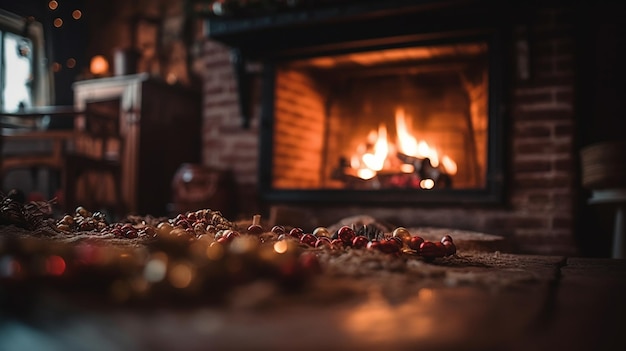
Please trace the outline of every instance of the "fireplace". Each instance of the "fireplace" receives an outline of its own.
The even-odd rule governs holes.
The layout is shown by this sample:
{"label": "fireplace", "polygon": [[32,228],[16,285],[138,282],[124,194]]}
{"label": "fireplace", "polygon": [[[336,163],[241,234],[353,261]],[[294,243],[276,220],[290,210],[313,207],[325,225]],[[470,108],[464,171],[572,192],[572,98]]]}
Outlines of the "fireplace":
{"label": "fireplace", "polygon": [[490,86],[496,86],[489,51],[493,44],[488,37],[457,37],[429,43],[405,43],[401,46],[364,48],[356,51],[334,53],[311,57],[274,61],[273,76],[266,77],[274,87],[272,96],[265,102],[273,112],[265,115],[267,124],[273,126],[262,141],[265,161],[261,164],[265,169],[265,196],[278,199],[319,200],[323,197],[401,201],[456,201],[460,198],[479,201],[497,195],[487,191],[500,171],[489,154],[498,148],[495,128],[499,123],[495,104],[490,105]]}
{"label": "fireplace", "polygon": [[255,12],[230,13],[207,20],[208,35],[232,47],[241,113],[247,126],[251,113],[250,74],[246,69],[248,62],[260,62],[262,75],[258,187],[262,199],[267,203],[297,202],[302,203],[344,202],[364,204],[461,203],[498,203],[502,202],[504,182],[502,123],[503,59],[501,22],[505,20],[497,5],[488,1],[416,2],[406,1],[336,1],[312,7]]}

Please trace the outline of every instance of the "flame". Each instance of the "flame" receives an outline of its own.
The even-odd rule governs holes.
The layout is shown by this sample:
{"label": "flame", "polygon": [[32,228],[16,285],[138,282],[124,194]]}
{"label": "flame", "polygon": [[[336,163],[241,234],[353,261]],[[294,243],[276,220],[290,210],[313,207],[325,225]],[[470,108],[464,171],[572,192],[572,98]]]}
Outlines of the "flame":
{"label": "flame", "polygon": [[418,142],[408,131],[407,125],[405,119],[404,110],[400,108],[396,110],[395,120],[396,122],[396,129],[399,147],[400,151],[406,155],[411,156],[417,156],[418,150]]}
{"label": "flame", "polygon": [[389,146],[387,140],[387,131],[385,126],[381,124],[379,127],[376,141],[374,145],[374,153],[367,153],[363,155],[362,159],[365,166],[371,170],[375,171],[379,171],[383,169],[389,150]]}
{"label": "flame", "polygon": [[[359,144],[356,151],[350,158],[350,165],[358,177],[365,180],[370,179],[376,176],[378,172],[389,169],[389,170],[407,173],[412,173],[414,169],[413,165],[401,163],[396,158],[396,153],[399,152],[405,155],[422,159],[428,158],[432,167],[440,167],[440,162],[444,171],[451,175],[457,174],[457,166],[455,162],[446,155],[440,158],[438,150],[432,147],[424,140],[419,141],[411,132],[407,120],[408,119],[403,108],[397,108],[395,112],[396,136],[397,144],[390,143],[388,136],[387,129],[384,124],[380,124],[377,130],[372,130],[367,134],[366,142]],[[434,185],[427,184],[424,188]]]}
{"label": "flame", "polygon": [[455,175],[457,172],[457,166],[456,162],[451,159],[446,155],[442,157],[442,164],[446,172],[450,175]]}
{"label": "flame", "polygon": [[439,159],[437,151],[429,146],[425,141],[420,141],[418,145],[418,150],[417,155],[412,155],[423,159],[427,158],[431,161],[430,162],[433,167],[438,167],[439,163]]}

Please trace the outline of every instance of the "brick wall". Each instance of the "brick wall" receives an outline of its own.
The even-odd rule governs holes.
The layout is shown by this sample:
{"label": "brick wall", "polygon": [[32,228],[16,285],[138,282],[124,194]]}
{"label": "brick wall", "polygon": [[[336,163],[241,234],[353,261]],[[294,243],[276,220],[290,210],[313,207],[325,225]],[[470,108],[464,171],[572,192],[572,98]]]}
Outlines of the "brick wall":
{"label": "brick wall", "polygon": [[[573,221],[577,192],[576,160],[577,154],[573,141],[576,130],[573,105],[574,87],[574,46],[571,17],[566,9],[546,8],[536,11],[526,27],[513,29],[515,39],[527,39],[530,56],[528,78],[518,76],[513,68],[506,77],[513,82],[511,89],[503,92],[510,95],[511,104],[507,112],[506,156],[508,192],[505,205],[492,207],[432,206],[418,206],[389,208],[367,207],[355,205],[338,207],[332,204],[295,207],[315,217],[311,225],[329,225],[344,217],[359,214],[369,214],[398,225],[450,227],[506,236],[520,252],[547,254],[571,254],[577,251],[574,238]],[[239,187],[236,196],[243,217],[265,209],[258,201],[257,180],[259,128],[259,100],[256,96],[251,129],[241,129],[235,82],[227,48],[208,39],[203,45],[202,53],[204,90],[204,164],[218,168],[233,170]],[[516,67],[516,61],[511,63],[511,67]],[[516,43],[510,43],[511,51]]]}

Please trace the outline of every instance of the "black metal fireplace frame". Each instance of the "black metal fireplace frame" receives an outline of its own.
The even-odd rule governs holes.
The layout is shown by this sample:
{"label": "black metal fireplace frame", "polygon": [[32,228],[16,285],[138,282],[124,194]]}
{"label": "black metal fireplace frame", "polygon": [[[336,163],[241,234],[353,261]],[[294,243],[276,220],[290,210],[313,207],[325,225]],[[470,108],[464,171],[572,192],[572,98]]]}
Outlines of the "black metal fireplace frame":
{"label": "black metal fireplace frame", "polygon": [[[208,20],[209,36],[232,47],[240,94],[240,104],[245,126],[249,115],[249,88],[245,65],[248,60],[262,61],[262,84],[259,157],[259,190],[261,199],[267,203],[344,203],[364,205],[447,204],[477,204],[494,205],[503,203],[505,190],[505,173],[504,156],[506,147],[504,137],[505,105],[505,66],[510,60],[504,45],[511,26],[509,14],[495,1],[381,1],[343,2],[333,8],[312,9],[242,18],[221,18]],[[488,150],[485,188],[476,189],[386,189],[382,190],[276,189],[272,187],[272,167],[274,128],[274,89],[276,65],[282,62],[302,58],[405,46],[431,45],[455,42],[473,41],[481,39],[489,44],[489,101]]]}

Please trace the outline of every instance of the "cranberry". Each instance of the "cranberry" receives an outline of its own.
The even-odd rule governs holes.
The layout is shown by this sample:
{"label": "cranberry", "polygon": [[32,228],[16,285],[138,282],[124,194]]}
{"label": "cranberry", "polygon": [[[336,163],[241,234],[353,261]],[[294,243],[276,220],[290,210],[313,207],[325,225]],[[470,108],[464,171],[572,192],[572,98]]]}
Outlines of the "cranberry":
{"label": "cranberry", "polygon": [[373,240],[369,242],[366,247],[369,250],[377,250],[380,248],[381,242],[376,240]]}
{"label": "cranberry", "polygon": [[446,255],[454,255],[456,252],[456,248],[455,244],[451,241],[445,241],[447,242],[443,242],[443,244],[446,250]]}
{"label": "cranberry", "polygon": [[259,235],[263,233],[263,227],[257,224],[251,224],[247,229],[248,233],[251,234],[255,235]]}
{"label": "cranberry", "polygon": [[223,236],[216,240],[217,243],[224,244],[226,244],[231,240],[225,236]]}
{"label": "cranberry", "polygon": [[187,218],[186,216],[182,214],[178,214],[174,219],[174,222],[177,222],[181,220],[186,220]]}
{"label": "cranberry", "polygon": [[429,241],[424,241],[420,246],[420,255],[427,259],[433,259],[437,256],[437,252],[438,250],[436,246],[433,242]]}
{"label": "cranberry", "polygon": [[239,232],[235,231],[229,231],[224,237],[228,240],[230,241],[239,236],[240,236]]}
{"label": "cranberry", "polygon": [[197,216],[196,216],[195,212],[191,212],[186,215],[186,219],[192,222],[196,221],[197,220]]}
{"label": "cranberry", "polygon": [[135,230],[131,230],[124,232],[124,237],[129,238],[137,238],[139,236],[137,231]]}
{"label": "cranberry", "polygon": [[322,247],[322,246],[330,248],[332,245],[331,246],[331,241],[329,238],[325,237],[321,237],[317,239],[314,246],[317,248],[318,247]]}
{"label": "cranberry", "polygon": [[123,235],[123,231],[119,228],[113,228],[109,231],[116,237],[122,237]]}
{"label": "cranberry", "polygon": [[190,222],[186,219],[183,219],[175,221],[175,226],[181,227],[185,229],[191,227]]}
{"label": "cranberry", "polygon": [[388,239],[389,241],[399,247],[398,248],[398,249],[402,249],[403,245],[403,239],[399,237],[392,237]]}
{"label": "cranberry", "polygon": [[445,241],[453,242],[453,240],[451,236],[450,235],[446,235],[442,237],[441,242],[442,243],[447,242]]}
{"label": "cranberry", "polygon": [[352,244],[352,246],[359,249],[366,248],[367,244],[368,246],[369,241],[366,237],[362,236],[357,236],[353,239]]}
{"label": "cranberry", "polygon": [[424,239],[419,236],[412,236],[409,241],[408,245],[411,249],[415,250],[419,250],[421,245],[424,241]]}
{"label": "cranberry", "polygon": [[150,238],[156,237],[157,235],[157,231],[154,227],[150,226],[148,226],[143,229],[144,234]]}
{"label": "cranberry", "polygon": [[300,241],[301,243],[306,244],[310,246],[315,246],[317,239],[316,237],[311,234],[305,234],[301,236]]}
{"label": "cranberry", "polygon": [[339,239],[332,239],[331,242],[331,248],[339,250],[339,249],[343,249],[344,245],[344,242]]}
{"label": "cranberry", "polygon": [[439,242],[436,242],[435,244],[436,250],[437,248],[436,253],[435,251],[437,257],[442,257],[446,256],[447,252],[447,250],[443,243]]}
{"label": "cranberry", "polygon": [[397,244],[394,239],[387,239],[380,241],[380,243],[379,250],[385,253],[395,253],[399,252],[400,248]]}
{"label": "cranberry", "polygon": [[272,232],[278,235],[283,234],[286,232],[284,227],[277,225],[276,225],[272,227],[271,232]]}
{"label": "cranberry", "polygon": [[347,226],[342,226],[338,231],[338,238],[342,241],[347,245],[351,245],[351,244],[353,240],[356,235],[355,231],[351,228]]}
{"label": "cranberry", "polygon": [[302,229],[297,227],[295,227],[290,230],[289,235],[295,238],[300,239],[300,238],[303,234],[304,233]]}

